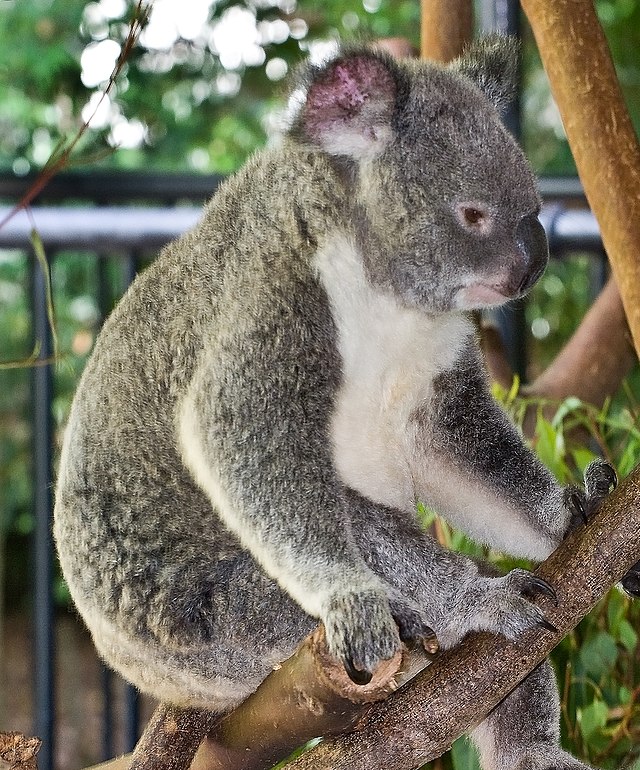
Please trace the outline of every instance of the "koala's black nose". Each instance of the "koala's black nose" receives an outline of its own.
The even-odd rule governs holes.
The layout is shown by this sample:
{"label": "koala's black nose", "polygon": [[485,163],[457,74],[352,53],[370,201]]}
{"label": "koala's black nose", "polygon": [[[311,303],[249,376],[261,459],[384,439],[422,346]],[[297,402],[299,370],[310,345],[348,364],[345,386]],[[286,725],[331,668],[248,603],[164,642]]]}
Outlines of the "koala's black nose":
{"label": "koala's black nose", "polygon": [[542,274],[547,264],[549,255],[546,235],[543,227],[536,215],[531,214],[522,218],[517,226],[515,235],[517,247],[526,263],[525,273],[520,284],[519,293],[524,293],[529,290]]}

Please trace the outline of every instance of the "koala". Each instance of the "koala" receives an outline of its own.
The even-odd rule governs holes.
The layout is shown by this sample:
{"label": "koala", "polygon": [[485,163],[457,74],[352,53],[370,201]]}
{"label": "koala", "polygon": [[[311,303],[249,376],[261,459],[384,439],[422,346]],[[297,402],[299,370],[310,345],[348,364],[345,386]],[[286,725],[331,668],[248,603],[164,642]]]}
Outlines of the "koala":
{"label": "koala", "polygon": [[[558,546],[580,511],[589,512],[610,489],[611,468],[599,462],[589,468],[585,493],[563,490],[531,452],[490,394],[470,311],[498,306],[527,292],[545,269],[548,254],[533,173],[498,115],[512,92],[517,50],[509,39],[491,38],[477,43],[451,65],[396,60],[368,46],[342,50],[321,65],[307,65],[293,94],[289,126],[279,145],[259,152],[215,193],[196,228],[173,243],[138,277],[105,324],[78,386],[64,439],[57,486],[54,529],[61,565],[73,599],[105,661],[143,691],[167,702],[225,713],[239,705],[321,620],[330,648],[356,683],[367,683],[377,665],[406,641],[436,634],[442,648],[453,646],[471,630],[489,630],[512,639],[531,627],[550,628],[538,598],[556,598],[552,587],[522,568],[496,577],[468,558],[444,549],[419,526],[415,505],[425,503],[479,542],[513,555],[541,561]],[[553,674],[545,663],[472,732],[486,770],[583,769],[587,767],[559,748],[559,705]]]}

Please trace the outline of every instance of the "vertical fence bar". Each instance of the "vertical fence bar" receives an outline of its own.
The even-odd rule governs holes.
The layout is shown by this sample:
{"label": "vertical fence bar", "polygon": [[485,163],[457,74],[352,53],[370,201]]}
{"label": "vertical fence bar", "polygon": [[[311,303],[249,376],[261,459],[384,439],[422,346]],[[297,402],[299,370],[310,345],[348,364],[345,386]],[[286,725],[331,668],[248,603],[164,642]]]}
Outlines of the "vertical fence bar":
{"label": "vertical fence bar", "polygon": [[[498,326],[512,370],[524,381],[527,367],[527,345],[526,300],[519,300],[491,314]],[[521,29],[519,0],[482,0],[480,10],[481,24],[485,32],[494,31],[520,38]],[[514,136],[519,139],[521,134],[521,73],[519,72],[515,97],[503,117],[504,123]]]}
{"label": "vertical fence bar", "polygon": [[140,699],[139,692],[131,685],[127,684],[125,692],[125,713],[124,732],[125,744],[124,751],[127,752],[133,751],[140,735]]}
{"label": "vertical fence bar", "polygon": [[[54,754],[54,629],[52,583],[53,542],[51,525],[52,499],[52,463],[53,431],[51,410],[53,385],[51,364],[37,364],[32,370],[33,448],[33,476],[35,526],[34,535],[34,679],[34,733],[44,741],[38,756],[38,770],[52,770]],[[52,341],[47,314],[47,296],[45,275],[33,254],[30,261],[33,332],[34,340],[40,347],[38,358],[41,362],[53,356]]]}

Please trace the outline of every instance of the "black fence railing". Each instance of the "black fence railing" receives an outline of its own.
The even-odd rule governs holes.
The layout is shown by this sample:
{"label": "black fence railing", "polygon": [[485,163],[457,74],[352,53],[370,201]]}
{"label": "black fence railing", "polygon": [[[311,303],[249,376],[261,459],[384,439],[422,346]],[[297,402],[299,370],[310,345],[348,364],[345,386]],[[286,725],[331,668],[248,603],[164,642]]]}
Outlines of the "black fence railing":
{"label": "black fence railing", "polygon": [[[30,255],[31,309],[33,335],[39,345],[37,365],[32,368],[32,502],[36,524],[33,537],[34,591],[33,643],[34,681],[34,733],[44,740],[38,763],[41,770],[53,770],[55,723],[54,662],[55,654],[53,629],[52,568],[54,557],[51,531],[54,440],[52,405],[55,394],[51,366],[45,363],[53,354],[48,320],[45,278],[32,252],[32,231],[35,226],[52,265],[59,251],[77,249],[95,256],[100,284],[104,280],[102,267],[107,260],[118,260],[123,267],[127,282],[133,279],[142,257],[151,254],[166,242],[193,226],[201,214],[199,204],[213,192],[220,178],[209,176],[146,174],[77,174],[59,175],[33,203],[31,213],[17,212],[0,229],[0,250],[15,249]],[[604,278],[605,262],[597,224],[585,205],[581,188],[575,179],[551,179],[540,182],[545,204],[541,218],[547,232],[552,256],[559,257],[570,251],[592,252],[598,259]],[[107,672],[103,678],[102,754],[105,759],[114,754],[112,678]],[[29,188],[32,180],[0,177],[0,223]],[[521,314],[510,315],[503,329],[517,369],[523,367],[519,355],[523,347],[524,327]],[[139,731],[139,703],[134,689],[127,690],[125,712],[125,751],[133,746]]]}

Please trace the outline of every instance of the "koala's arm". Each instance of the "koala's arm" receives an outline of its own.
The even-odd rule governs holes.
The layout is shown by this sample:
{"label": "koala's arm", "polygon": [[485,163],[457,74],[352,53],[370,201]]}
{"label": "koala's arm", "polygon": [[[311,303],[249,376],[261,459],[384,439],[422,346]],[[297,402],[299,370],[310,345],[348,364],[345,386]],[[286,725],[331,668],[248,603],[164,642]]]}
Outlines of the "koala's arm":
{"label": "koala's arm", "polygon": [[[212,344],[193,380],[178,417],[183,460],[221,518],[268,573],[309,614],[324,621],[330,648],[344,663],[352,678],[371,672],[382,659],[391,657],[398,647],[408,603],[398,595],[392,595],[387,585],[368,567],[355,544],[342,487],[332,466],[326,425],[329,418],[331,390],[340,372],[329,333],[311,326],[290,307],[279,308],[275,297],[271,308],[246,313],[244,330],[242,318]],[[300,308],[318,298],[302,297]]]}
{"label": "koala's arm", "polygon": [[478,541],[513,555],[543,560],[554,550],[567,533],[573,513],[567,504],[568,495],[526,445],[522,437],[490,394],[480,353],[475,344],[471,342],[454,368],[443,372],[435,379],[433,399],[416,412],[418,451],[426,460],[418,493],[422,501],[431,506],[453,524]]}

